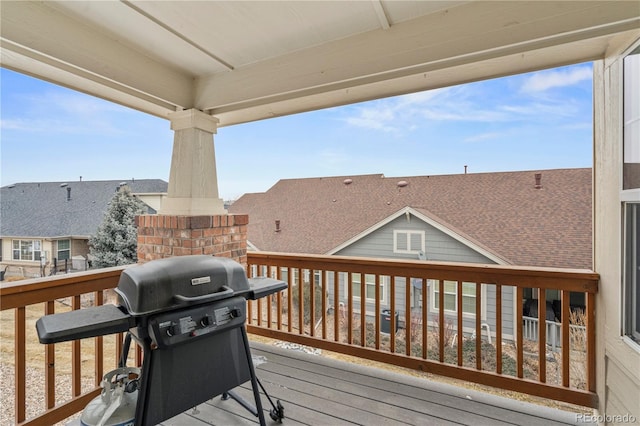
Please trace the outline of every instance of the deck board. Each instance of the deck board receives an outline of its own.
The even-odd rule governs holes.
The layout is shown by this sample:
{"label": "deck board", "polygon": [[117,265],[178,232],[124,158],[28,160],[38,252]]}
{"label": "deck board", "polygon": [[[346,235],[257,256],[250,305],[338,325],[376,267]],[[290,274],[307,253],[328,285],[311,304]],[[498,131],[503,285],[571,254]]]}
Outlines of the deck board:
{"label": "deck board", "polygon": [[[274,402],[279,399],[285,408],[284,425],[392,425],[553,425],[580,424],[576,414],[509,399],[385,370],[346,362],[254,342],[252,348],[257,375]],[[255,416],[235,401],[217,397],[197,407],[197,411],[190,410],[162,423],[163,426],[254,425],[258,423]],[[235,389],[237,394],[253,405],[253,396],[249,382]],[[270,404],[264,394],[261,400],[268,425],[278,425],[269,416]]]}

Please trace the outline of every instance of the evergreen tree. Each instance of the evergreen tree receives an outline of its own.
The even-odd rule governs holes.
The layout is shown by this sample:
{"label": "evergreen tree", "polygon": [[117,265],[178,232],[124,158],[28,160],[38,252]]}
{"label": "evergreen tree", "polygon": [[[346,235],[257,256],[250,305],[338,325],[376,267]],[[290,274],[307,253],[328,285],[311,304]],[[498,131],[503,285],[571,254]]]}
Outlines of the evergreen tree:
{"label": "evergreen tree", "polygon": [[92,257],[92,267],[99,268],[129,264],[137,262],[137,231],[134,220],[135,216],[147,212],[147,206],[141,201],[132,195],[128,186],[122,185],[109,203],[102,223],[99,227],[96,234],[89,239],[90,253]]}

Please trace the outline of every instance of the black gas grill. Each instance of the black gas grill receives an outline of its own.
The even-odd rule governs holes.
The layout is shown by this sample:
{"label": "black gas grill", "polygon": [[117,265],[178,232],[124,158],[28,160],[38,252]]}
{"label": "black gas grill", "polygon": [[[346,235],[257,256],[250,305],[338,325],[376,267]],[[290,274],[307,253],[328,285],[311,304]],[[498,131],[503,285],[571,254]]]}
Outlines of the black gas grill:
{"label": "black gas grill", "polygon": [[[36,326],[41,343],[54,343],[122,332],[126,332],[142,346],[144,355],[135,413],[135,425],[155,425],[218,395],[233,398],[259,418],[261,426],[265,423],[259,392],[261,387],[273,407],[271,418],[281,421],[284,416],[281,404],[274,405],[255,375],[245,328],[246,312],[246,299],[254,300],[287,288],[285,282],[267,278],[247,279],[242,266],[233,260],[203,255],[164,258],[123,270],[117,289],[119,306],[107,305],[41,317]],[[255,407],[248,403],[234,393],[232,389],[249,381],[252,385]],[[123,353],[121,364],[127,359]],[[123,351],[128,351],[128,341]]]}

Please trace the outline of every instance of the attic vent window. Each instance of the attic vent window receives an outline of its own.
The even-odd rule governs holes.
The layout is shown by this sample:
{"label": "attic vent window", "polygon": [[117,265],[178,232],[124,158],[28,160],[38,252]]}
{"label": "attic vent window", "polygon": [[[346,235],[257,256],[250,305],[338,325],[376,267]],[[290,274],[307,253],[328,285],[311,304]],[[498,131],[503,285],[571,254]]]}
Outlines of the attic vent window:
{"label": "attic vent window", "polygon": [[409,184],[407,183],[409,182],[402,180],[398,182],[397,181],[397,186],[400,188],[405,187]]}
{"label": "attic vent window", "polygon": [[352,183],[353,182],[352,179],[348,178],[344,180],[343,183],[344,185],[348,185]]}

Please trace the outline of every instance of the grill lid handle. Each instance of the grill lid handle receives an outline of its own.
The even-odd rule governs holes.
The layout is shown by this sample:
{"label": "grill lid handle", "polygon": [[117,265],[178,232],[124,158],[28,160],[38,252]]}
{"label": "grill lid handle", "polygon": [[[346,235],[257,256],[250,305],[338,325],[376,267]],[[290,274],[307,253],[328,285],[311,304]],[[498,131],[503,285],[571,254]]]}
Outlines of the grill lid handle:
{"label": "grill lid handle", "polygon": [[197,303],[210,302],[222,299],[231,296],[234,292],[234,290],[227,286],[222,285],[221,290],[215,293],[198,296],[194,296],[174,295],[174,299],[181,303]]}

